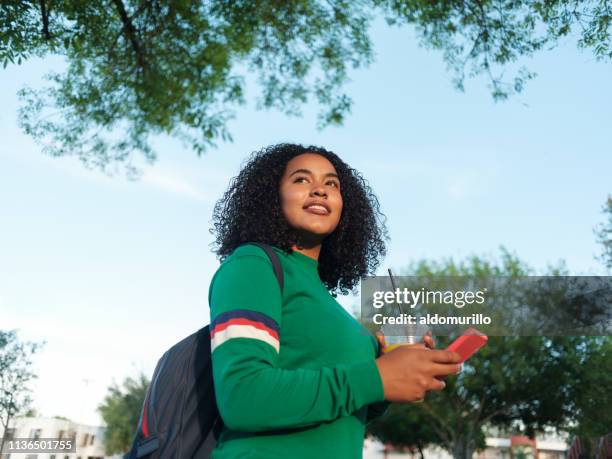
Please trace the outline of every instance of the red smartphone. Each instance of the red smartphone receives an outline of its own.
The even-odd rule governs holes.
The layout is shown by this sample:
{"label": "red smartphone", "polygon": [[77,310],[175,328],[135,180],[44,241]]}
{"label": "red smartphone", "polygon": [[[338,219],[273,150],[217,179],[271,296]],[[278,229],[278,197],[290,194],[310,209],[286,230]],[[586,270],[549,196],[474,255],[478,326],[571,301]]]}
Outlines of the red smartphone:
{"label": "red smartphone", "polygon": [[458,353],[462,359],[460,363],[462,363],[470,357],[479,349],[486,344],[488,337],[484,334],[473,328],[468,328],[463,334],[447,347],[447,350],[453,351]]}

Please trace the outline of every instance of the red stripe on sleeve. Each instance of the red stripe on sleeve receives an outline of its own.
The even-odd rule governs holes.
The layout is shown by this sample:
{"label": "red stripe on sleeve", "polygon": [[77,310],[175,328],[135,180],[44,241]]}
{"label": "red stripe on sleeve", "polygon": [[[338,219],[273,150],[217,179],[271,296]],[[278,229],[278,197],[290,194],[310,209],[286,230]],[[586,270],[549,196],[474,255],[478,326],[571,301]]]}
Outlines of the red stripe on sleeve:
{"label": "red stripe on sleeve", "polygon": [[279,336],[276,331],[268,327],[263,323],[242,318],[235,318],[227,321],[223,323],[217,325],[211,332],[211,340],[216,333],[225,329],[231,325],[249,325],[267,332],[273,337],[279,341]]}

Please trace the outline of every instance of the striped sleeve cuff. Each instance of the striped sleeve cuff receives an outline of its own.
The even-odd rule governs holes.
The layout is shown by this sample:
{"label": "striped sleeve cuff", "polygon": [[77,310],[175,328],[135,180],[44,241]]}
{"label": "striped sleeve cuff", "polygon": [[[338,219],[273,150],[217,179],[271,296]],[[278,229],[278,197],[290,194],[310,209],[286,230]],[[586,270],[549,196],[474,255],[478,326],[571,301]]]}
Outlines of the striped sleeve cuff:
{"label": "striped sleeve cuff", "polygon": [[277,322],[267,315],[256,311],[244,310],[233,310],[219,314],[211,324],[210,328],[211,332],[211,353],[216,348],[228,340],[236,338],[248,338],[262,341],[273,347],[279,353],[279,326]]}

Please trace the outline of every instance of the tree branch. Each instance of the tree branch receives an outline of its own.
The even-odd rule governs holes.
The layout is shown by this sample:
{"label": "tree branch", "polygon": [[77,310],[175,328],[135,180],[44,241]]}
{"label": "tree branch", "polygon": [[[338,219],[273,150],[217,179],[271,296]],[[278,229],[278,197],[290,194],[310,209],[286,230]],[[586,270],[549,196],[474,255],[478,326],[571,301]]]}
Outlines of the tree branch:
{"label": "tree branch", "polygon": [[136,55],[138,65],[144,72],[145,64],[144,53],[136,34],[136,30],[131,20],[128,15],[122,0],[113,0],[121,19],[123,25],[123,29],[127,39],[129,40]]}
{"label": "tree branch", "polygon": [[488,421],[493,417],[499,414],[505,413],[506,412],[506,408],[502,408],[494,411],[488,414],[481,419],[481,424],[485,424]]}
{"label": "tree branch", "polygon": [[437,428],[436,424],[432,422],[432,427],[449,447],[451,447],[453,443],[451,439],[448,434],[449,429],[447,423],[432,409],[427,404],[427,402],[422,402],[421,406],[433,419],[439,423],[441,428]]}
{"label": "tree branch", "polygon": [[42,22],[43,27],[42,30],[44,36],[47,41],[51,41],[51,36],[49,30],[49,10],[48,10],[44,0],[39,0],[40,10],[41,10]]}

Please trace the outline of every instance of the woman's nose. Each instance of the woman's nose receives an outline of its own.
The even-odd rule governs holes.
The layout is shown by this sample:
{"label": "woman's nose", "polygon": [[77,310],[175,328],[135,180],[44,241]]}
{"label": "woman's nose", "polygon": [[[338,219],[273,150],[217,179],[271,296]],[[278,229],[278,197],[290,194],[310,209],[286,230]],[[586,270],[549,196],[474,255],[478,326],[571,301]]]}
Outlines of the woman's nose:
{"label": "woman's nose", "polygon": [[327,197],[327,194],[323,186],[315,186],[311,191],[311,193],[317,196],[322,197]]}

